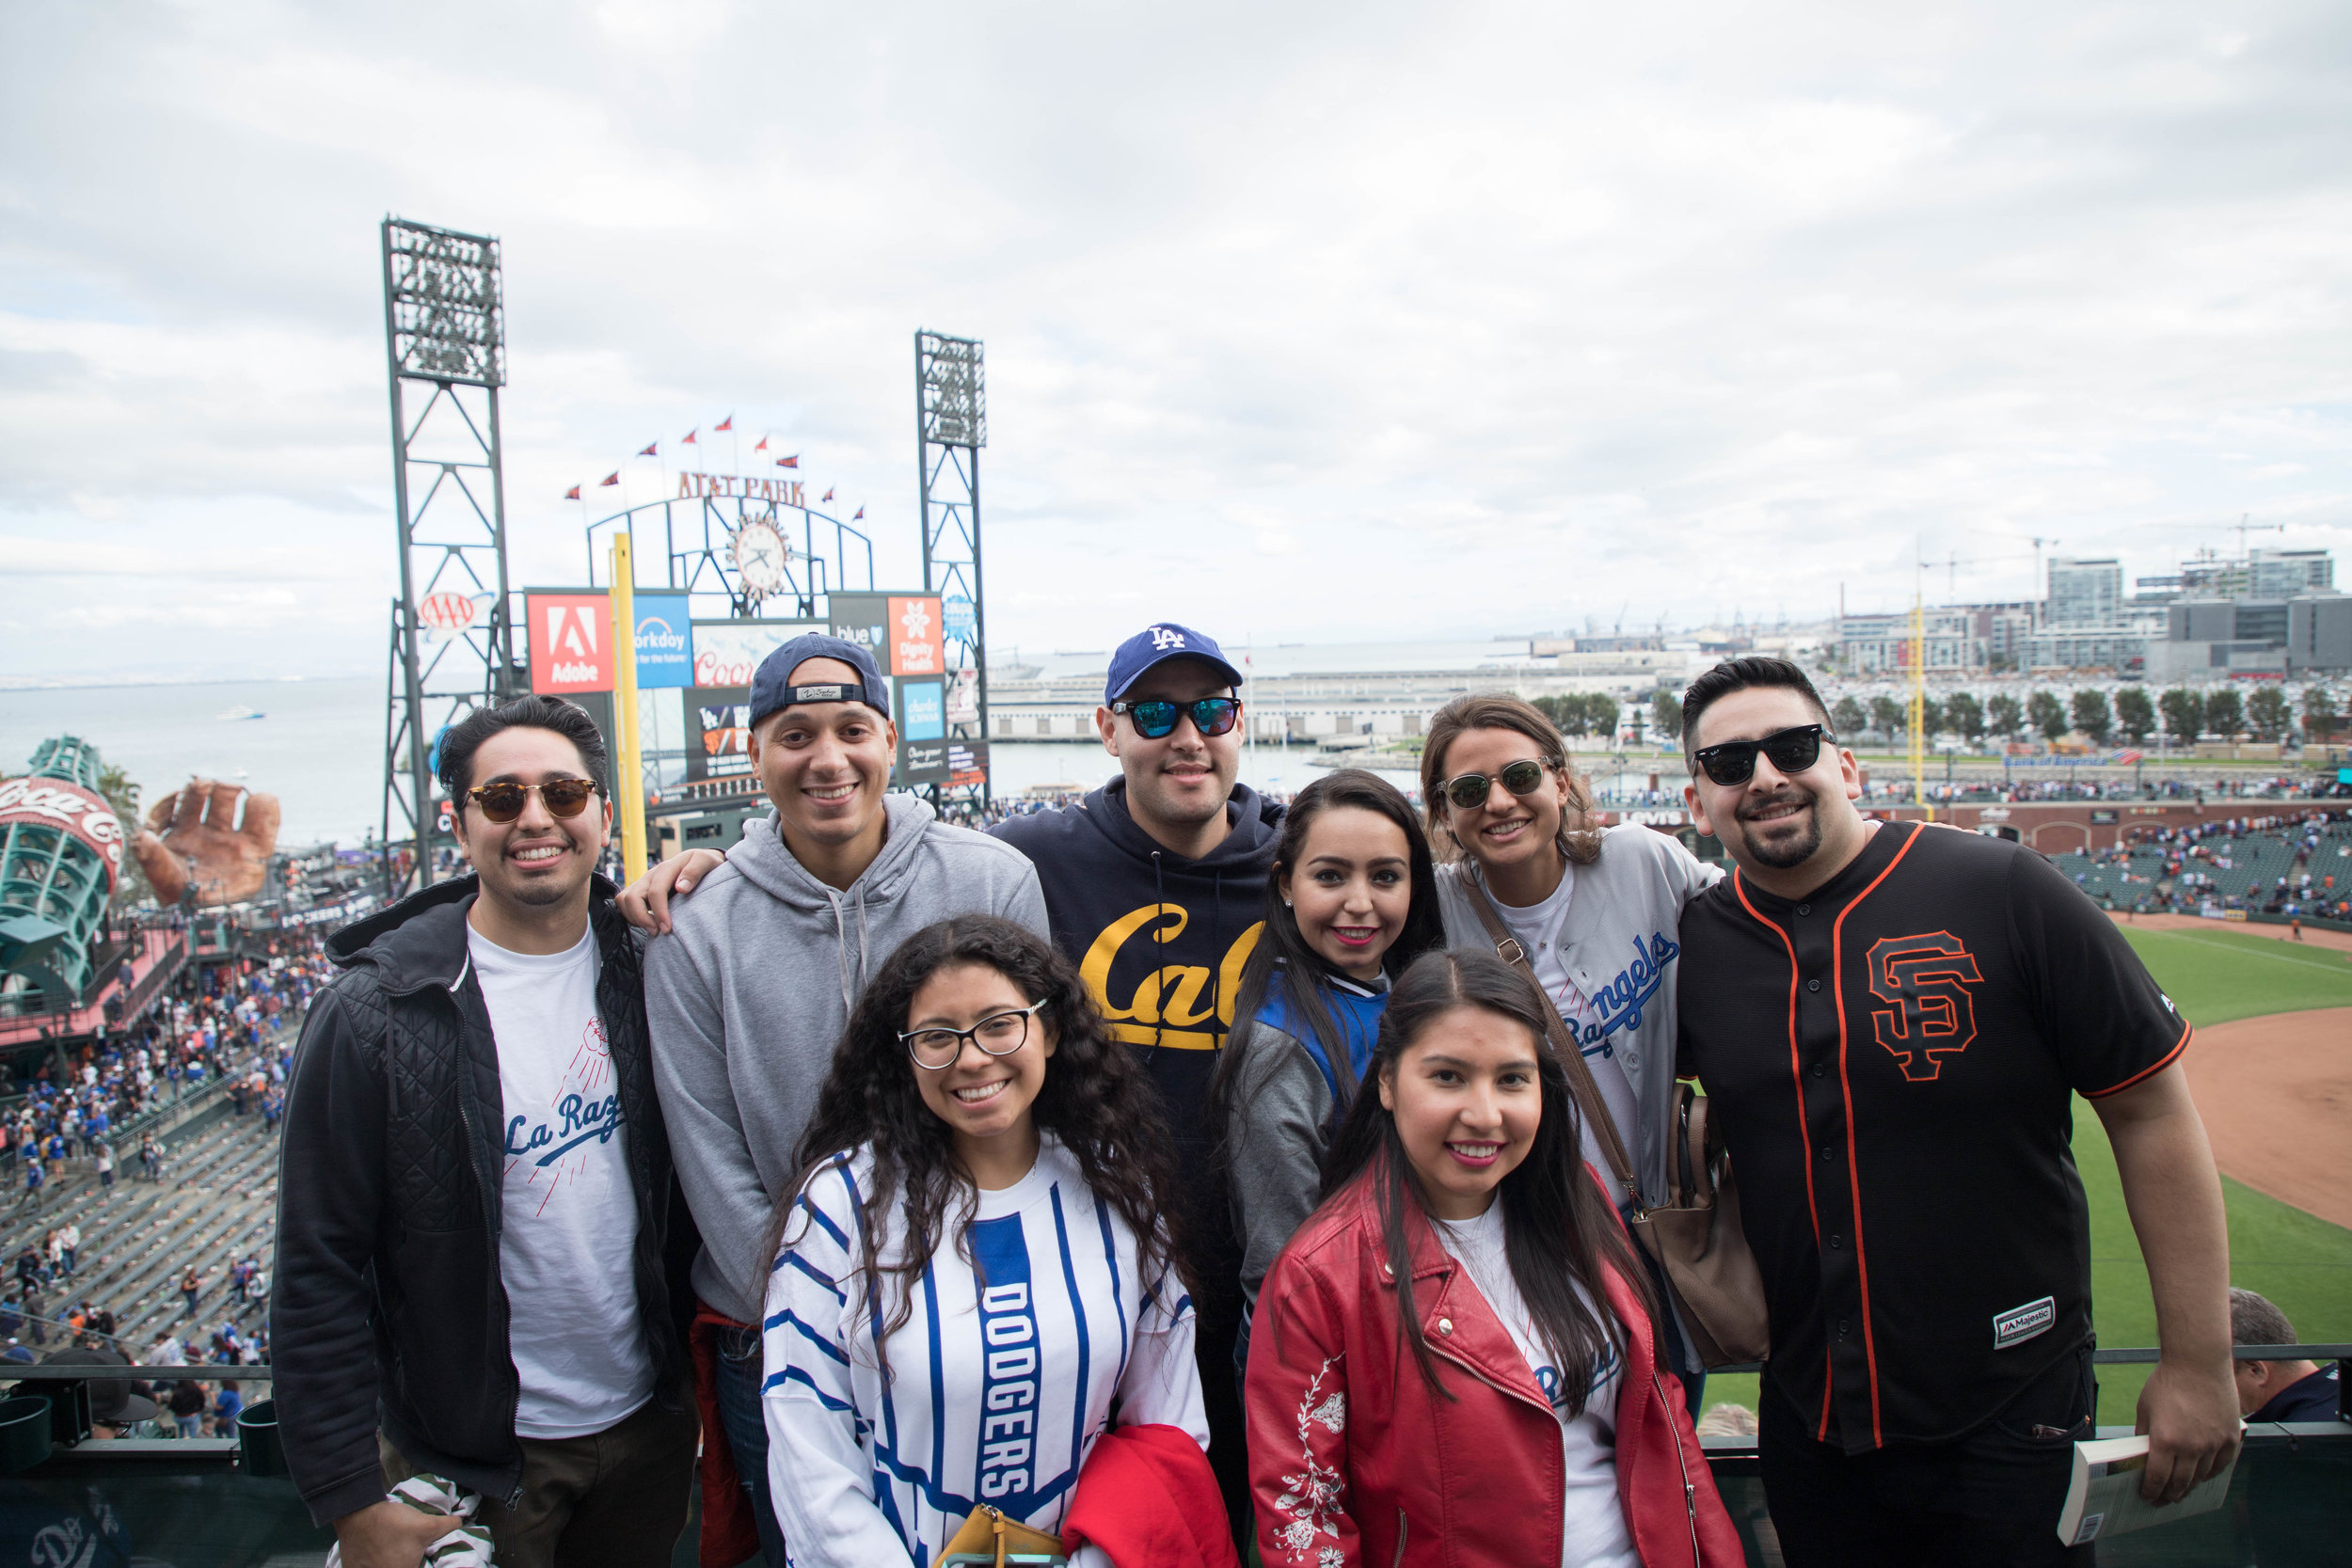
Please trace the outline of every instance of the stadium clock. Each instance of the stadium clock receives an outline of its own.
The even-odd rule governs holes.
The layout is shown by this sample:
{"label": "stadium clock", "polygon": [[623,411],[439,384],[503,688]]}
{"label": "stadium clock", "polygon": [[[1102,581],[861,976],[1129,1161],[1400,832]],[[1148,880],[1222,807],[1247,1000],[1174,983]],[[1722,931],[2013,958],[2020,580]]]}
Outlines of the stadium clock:
{"label": "stadium clock", "polygon": [[744,598],[755,604],[783,587],[789,547],[773,523],[756,518],[744,522],[731,536],[731,556],[743,586]]}

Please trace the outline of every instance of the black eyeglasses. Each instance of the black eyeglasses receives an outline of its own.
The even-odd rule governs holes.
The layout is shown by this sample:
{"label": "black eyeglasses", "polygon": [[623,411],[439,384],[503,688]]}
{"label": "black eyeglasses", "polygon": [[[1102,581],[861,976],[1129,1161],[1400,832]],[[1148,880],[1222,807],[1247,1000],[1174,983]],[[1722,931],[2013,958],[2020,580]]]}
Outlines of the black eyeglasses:
{"label": "black eyeglasses", "polygon": [[1507,765],[1491,779],[1485,774],[1468,773],[1446,782],[1440,787],[1440,793],[1458,809],[1469,810],[1483,806],[1489,797],[1492,783],[1499,780],[1507,791],[1518,798],[1534,794],[1543,785],[1546,765],[1537,759],[1522,759]]}
{"label": "black eyeglasses", "polygon": [[580,815],[598,787],[593,781],[582,779],[558,779],[539,784],[526,785],[503,780],[471,787],[467,793],[491,823],[507,824],[518,819],[531,793],[537,792],[551,816],[568,819]]}
{"label": "black eyeglasses", "polygon": [[1025,1008],[998,1013],[983,1019],[965,1031],[936,1027],[901,1033],[899,1037],[919,1067],[941,1071],[954,1065],[968,1040],[988,1055],[1002,1056],[1017,1051],[1025,1042],[1030,1018],[1051,1000],[1049,996]]}
{"label": "black eyeglasses", "polygon": [[1113,714],[1129,716],[1137,733],[1147,738],[1163,738],[1174,731],[1180,715],[1188,712],[1196,728],[1203,737],[1224,735],[1232,729],[1243,707],[1240,700],[1230,697],[1207,697],[1184,705],[1167,700],[1114,701],[1107,705]]}
{"label": "black eyeglasses", "polygon": [[1761,752],[1780,773],[1789,776],[1808,769],[1817,763],[1826,732],[1819,723],[1786,729],[1756,740],[1732,741],[1699,749],[1692,756],[1713,783],[1727,786],[1746,784],[1754,774],[1756,754]]}

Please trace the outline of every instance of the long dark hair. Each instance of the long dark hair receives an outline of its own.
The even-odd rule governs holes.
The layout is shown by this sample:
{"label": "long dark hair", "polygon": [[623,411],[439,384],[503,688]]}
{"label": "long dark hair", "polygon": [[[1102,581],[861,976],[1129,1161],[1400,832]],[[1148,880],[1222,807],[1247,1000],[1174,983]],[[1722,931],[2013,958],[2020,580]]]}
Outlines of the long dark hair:
{"label": "long dark hair", "polygon": [[[1654,1322],[1659,1321],[1645,1275],[1604,1195],[1587,1173],[1581,1150],[1581,1121],[1564,1066],[1547,1035],[1548,1002],[1531,983],[1487,949],[1468,948],[1432,953],[1415,961],[1394,987],[1383,1018],[1372,1068],[1373,1081],[1394,1084],[1401,1059],[1447,1012],[1475,1007],[1514,1022],[1527,1030],[1538,1067],[1541,1120],[1528,1155],[1500,1182],[1508,1265],[1538,1336],[1554,1359],[1570,1415],[1580,1414],[1595,1370],[1608,1352],[1624,1353],[1626,1334],[1607,1301],[1602,1266],[1613,1269]],[[1429,1387],[1443,1392],[1414,1302],[1407,1210],[1430,1211],[1390,1111],[1377,1093],[1361,1093],[1327,1158],[1324,1202],[1358,1180],[1372,1183],[1380,1214],[1385,1252],[1397,1291],[1398,1324]]]}
{"label": "long dark hair", "polygon": [[[1358,1088],[1346,1039],[1336,1026],[1327,962],[1307,941],[1280,890],[1295,875],[1312,824],[1328,811],[1351,808],[1377,813],[1400,828],[1407,847],[1411,895],[1403,932],[1383,957],[1382,969],[1392,980],[1422,954],[1444,946],[1444,935],[1429,844],[1407,799],[1390,783],[1364,769],[1343,768],[1316,779],[1298,793],[1287,809],[1266,885],[1263,930],[1244,967],[1232,1019],[1237,1030],[1248,1024],[1265,1004],[1278,976],[1299,1026],[1323,1047],[1340,1088],[1339,1106],[1343,1109]],[[1242,1052],[1223,1052],[1211,1089],[1214,1127],[1225,1127]]]}
{"label": "long dark hair", "polygon": [[[1191,1275],[1181,1250],[1172,1146],[1143,1069],[1125,1047],[1112,1038],[1073,967],[1048,942],[1009,920],[972,913],[939,922],[910,936],[871,977],[847,1024],[796,1156],[800,1173],[778,1206],[757,1265],[764,1279],[782,1247],[791,1212],[810,1180],[847,1152],[870,1144],[874,1166],[857,1225],[866,1268],[897,1277],[896,1306],[875,1335],[878,1347],[909,1319],[913,1283],[933,1260],[951,1203],[956,1209],[954,1248],[969,1259],[968,1230],[977,1208],[977,1189],[959,1167],[949,1131],[920,1097],[914,1063],[900,1039],[915,992],[941,970],[967,965],[994,970],[1032,1002],[1044,1000],[1036,1023],[1053,1028],[1057,1044],[1030,1113],[1040,1132],[1053,1132],[1078,1164],[1094,1199],[1120,1217],[1136,1239],[1139,1271],[1150,1281],[1165,1263],[1190,1288]],[[877,1258],[877,1234],[891,1204],[902,1208],[907,1240],[897,1262],[884,1265]]]}

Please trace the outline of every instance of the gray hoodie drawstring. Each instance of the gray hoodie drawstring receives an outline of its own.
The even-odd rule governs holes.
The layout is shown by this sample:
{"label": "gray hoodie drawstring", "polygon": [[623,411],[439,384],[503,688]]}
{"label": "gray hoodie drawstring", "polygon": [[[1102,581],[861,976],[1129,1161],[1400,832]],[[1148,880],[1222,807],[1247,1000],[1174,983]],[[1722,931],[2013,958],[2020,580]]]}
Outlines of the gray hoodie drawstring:
{"label": "gray hoodie drawstring", "polygon": [[853,1013],[857,996],[862,990],[866,979],[867,933],[863,888],[858,891],[857,907],[859,943],[855,974],[852,977],[849,948],[846,913],[842,893],[828,886],[825,891],[835,917],[837,947],[837,971],[846,1015]]}

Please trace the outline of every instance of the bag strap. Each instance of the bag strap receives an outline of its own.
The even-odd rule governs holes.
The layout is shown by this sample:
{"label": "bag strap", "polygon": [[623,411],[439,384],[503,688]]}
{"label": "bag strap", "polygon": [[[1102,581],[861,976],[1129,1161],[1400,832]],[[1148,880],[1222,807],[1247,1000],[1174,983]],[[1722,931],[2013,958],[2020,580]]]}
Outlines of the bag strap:
{"label": "bag strap", "polygon": [[1467,866],[1458,881],[1501,958],[1527,978],[1544,1000],[1548,1034],[1564,1063],[1570,1088],[1587,1123],[1595,1127],[1597,1140],[1637,1212],[1645,1209],[1621,1134],[1606,1106],[1581,1052],[1535,975],[1522,943],[1511,935],[1475,875]]}

